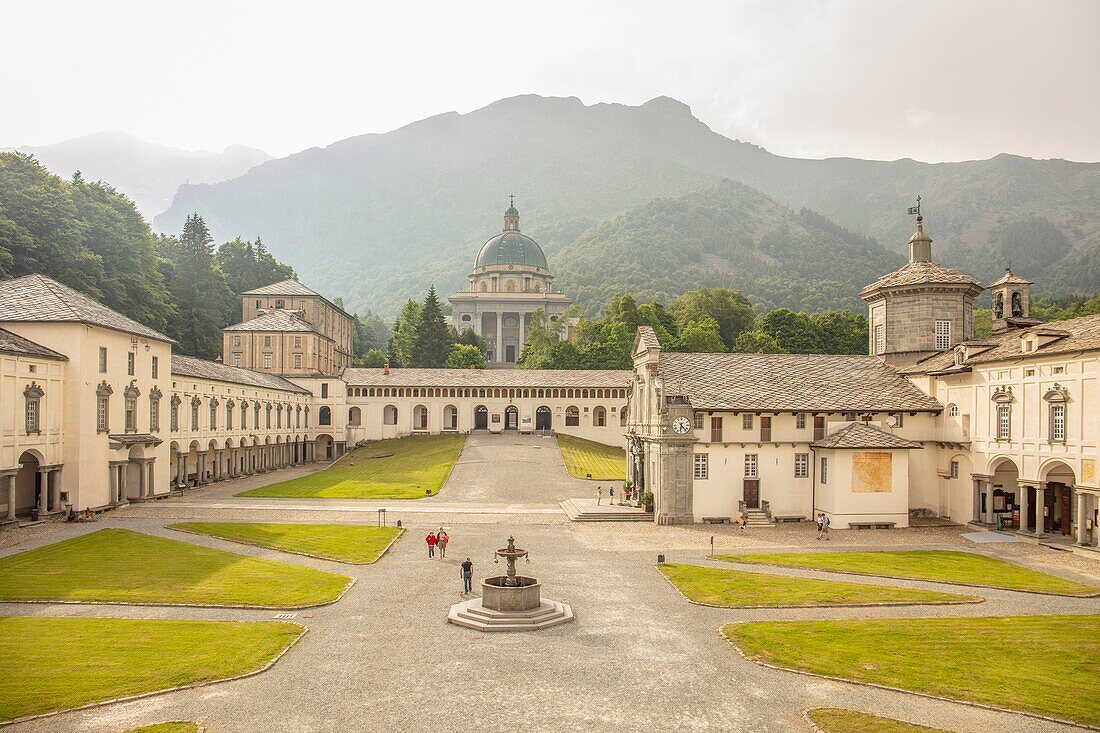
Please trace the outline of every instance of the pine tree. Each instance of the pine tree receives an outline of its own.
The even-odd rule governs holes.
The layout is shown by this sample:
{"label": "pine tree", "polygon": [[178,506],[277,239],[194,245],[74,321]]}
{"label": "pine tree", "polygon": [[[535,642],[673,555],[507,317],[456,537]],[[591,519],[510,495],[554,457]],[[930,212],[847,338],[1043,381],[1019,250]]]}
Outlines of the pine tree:
{"label": "pine tree", "polygon": [[185,353],[209,358],[219,354],[221,346],[221,328],[228,324],[230,313],[233,307],[233,295],[215,261],[212,238],[202,218],[197,213],[187,217],[182,235],[178,239],[165,239],[165,257],[171,272],[168,282],[171,294],[179,313],[173,334],[180,343],[180,349]]}
{"label": "pine tree", "polygon": [[454,340],[445,322],[434,284],[430,288],[420,311],[420,316],[416,326],[412,344],[410,366],[425,368],[444,368]]}

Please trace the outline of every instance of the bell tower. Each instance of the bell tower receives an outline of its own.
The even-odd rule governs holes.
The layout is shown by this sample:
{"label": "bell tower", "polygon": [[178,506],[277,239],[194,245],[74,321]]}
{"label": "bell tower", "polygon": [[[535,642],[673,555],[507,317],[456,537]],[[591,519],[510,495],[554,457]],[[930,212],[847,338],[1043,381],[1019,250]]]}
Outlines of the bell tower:
{"label": "bell tower", "polygon": [[1010,265],[1005,268],[1004,275],[988,287],[992,297],[992,333],[997,334],[1013,329],[1036,325],[1042,321],[1030,317],[1029,289],[1032,282],[1013,273]]}

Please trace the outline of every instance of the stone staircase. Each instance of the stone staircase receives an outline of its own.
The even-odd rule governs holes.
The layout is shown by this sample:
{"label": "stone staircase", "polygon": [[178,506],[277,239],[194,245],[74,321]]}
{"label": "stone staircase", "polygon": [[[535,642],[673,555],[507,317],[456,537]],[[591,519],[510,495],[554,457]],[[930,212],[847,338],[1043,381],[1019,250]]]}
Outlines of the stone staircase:
{"label": "stone staircase", "polygon": [[541,630],[570,622],[575,618],[570,605],[551,600],[543,600],[539,607],[526,611],[511,612],[495,611],[484,607],[480,598],[453,605],[448,616],[448,622],[464,627],[489,632],[526,631]]}
{"label": "stone staircase", "polygon": [[604,504],[597,506],[594,500],[582,499],[568,499],[559,503],[562,509],[572,521],[584,522],[654,522],[653,513],[632,507]]}
{"label": "stone staircase", "polygon": [[763,510],[749,508],[744,510],[747,527],[762,527],[772,526],[773,522]]}

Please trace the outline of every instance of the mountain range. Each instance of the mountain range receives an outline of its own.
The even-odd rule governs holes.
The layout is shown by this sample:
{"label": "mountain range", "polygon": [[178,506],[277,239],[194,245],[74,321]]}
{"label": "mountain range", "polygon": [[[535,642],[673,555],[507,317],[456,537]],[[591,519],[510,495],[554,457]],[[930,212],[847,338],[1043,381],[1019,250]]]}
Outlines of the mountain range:
{"label": "mountain range", "polygon": [[1037,281],[1036,292],[1049,295],[1100,290],[1100,164],[999,156],[989,160],[928,164],[906,159],[888,162],[841,158],[813,160],[784,157],[713,132],[679,101],[662,96],[639,106],[582,103],[577,99],[526,95],[502,100],[466,114],[443,113],[383,134],[362,135],[263,163],[228,181],[181,185],[169,209],[154,220],[157,230],[177,233],[188,213],[202,213],[218,239],[261,236],[274,254],[297,269],[301,278],[350,306],[392,315],[407,297],[421,297],[431,282],[444,294],[462,288],[480,243],[500,229],[508,193],[516,193],[523,230],[544,245],[560,287],[590,311],[609,293],[637,289],[672,295],[694,283],[732,283],[762,304],[814,310],[858,306],[858,288],[899,264],[913,225],[905,210],[922,194],[926,229],[935,240],[936,259],[990,282],[1010,259],[1015,269]]}
{"label": "mountain range", "polygon": [[26,146],[17,149],[22,152],[32,154],[50,171],[66,179],[79,170],[86,181],[103,180],[133,200],[144,217],[149,220],[167,209],[180,185],[187,183],[213,183],[238,177],[254,166],[272,158],[266,152],[241,145],[231,145],[221,152],[188,151],[145,141],[120,131],[103,131],[40,147]]}

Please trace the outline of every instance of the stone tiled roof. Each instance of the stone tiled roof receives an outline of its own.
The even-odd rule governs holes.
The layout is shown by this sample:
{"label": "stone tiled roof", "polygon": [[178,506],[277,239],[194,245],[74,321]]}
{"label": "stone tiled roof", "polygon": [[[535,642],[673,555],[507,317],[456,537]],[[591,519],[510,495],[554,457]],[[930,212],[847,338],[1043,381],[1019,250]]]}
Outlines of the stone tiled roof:
{"label": "stone tiled roof", "polygon": [[175,376],[189,377],[214,380],[227,383],[306,394],[310,394],[309,390],[279,376],[261,373],[216,362],[180,355],[173,355],[171,372]]}
{"label": "stone tiled roof", "polygon": [[151,434],[130,433],[128,434],[111,434],[107,437],[112,441],[124,445],[160,445],[163,441],[158,437]]}
{"label": "stone tiled roof", "polygon": [[287,279],[251,290],[241,294],[247,296],[263,295],[308,296],[319,296],[319,294],[296,280],[291,279]]}
{"label": "stone tiled roof", "polygon": [[653,328],[647,325],[640,325],[636,334],[637,350],[661,349],[661,345],[657,336]]}
{"label": "stone tiled roof", "polygon": [[972,286],[977,290],[982,289],[978,281],[959,271],[933,262],[919,261],[909,263],[899,269],[880,278],[860,291],[861,297],[881,289],[930,284],[955,284]]}
{"label": "stone tiled roof", "polygon": [[1006,284],[1013,284],[1028,285],[1033,284],[1033,282],[1017,275],[1010,270],[1010,268],[1006,268],[1004,275],[988,287],[989,289]]}
{"label": "stone tiled roof", "polygon": [[940,403],[922,391],[890,366],[871,356],[793,354],[704,354],[667,352],[660,355],[659,370],[666,394],[687,394],[694,408],[708,410],[755,411],[888,412],[893,411],[938,411],[943,409]]}
{"label": "stone tiled roof", "polygon": [[66,356],[4,329],[0,328],[0,353],[57,360],[69,360]]}
{"label": "stone tiled roof", "polygon": [[464,387],[581,388],[627,388],[631,386],[632,372],[624,370],[556,370],[496,369],[427,369],[413,368],[391,369],[387,376],[381,368],[349,368],[344,369],[342,377],[349,386],[416,387]]}
{"label": "stone tiled roof", "polygon": [[250,320],[228,326],[223,331],[254,331],[277,332],[314,332],[313,326],[299,315],[297,311],[281,309],[272,309]]}
{"label": "stone tiled roof", "polygon": [[31,322],[37,321],[58,322],[77,322],[123,332],[170,343],[176,343],[170,337],[151,329],[64,285],[43,275],[34,274],[0,282],[0,322],[8,321]]}
{"label": "stone tiled roof", "polygon": [[919,443],[905,439],[872,425],[857,422],[848,424],[835,431],[821,440],[811,443],[811,447],[831,449],[920,449],[924,447]]}
{"label": "stone tiled roof", "polygon": [[[967,347],[968,357],[962,365],[955,365],[954,350],[936,353],[905,369],[905,373],[924,373],[948,371],[955,368],[961,369],[980,364],[1008,360],[1016,361],[1100,349],[1100,314],[1096,314],[1007,332],[961,343]],[[1031,352],[1022,352],[1021,337],[1029,332],[1055,338]]]}

